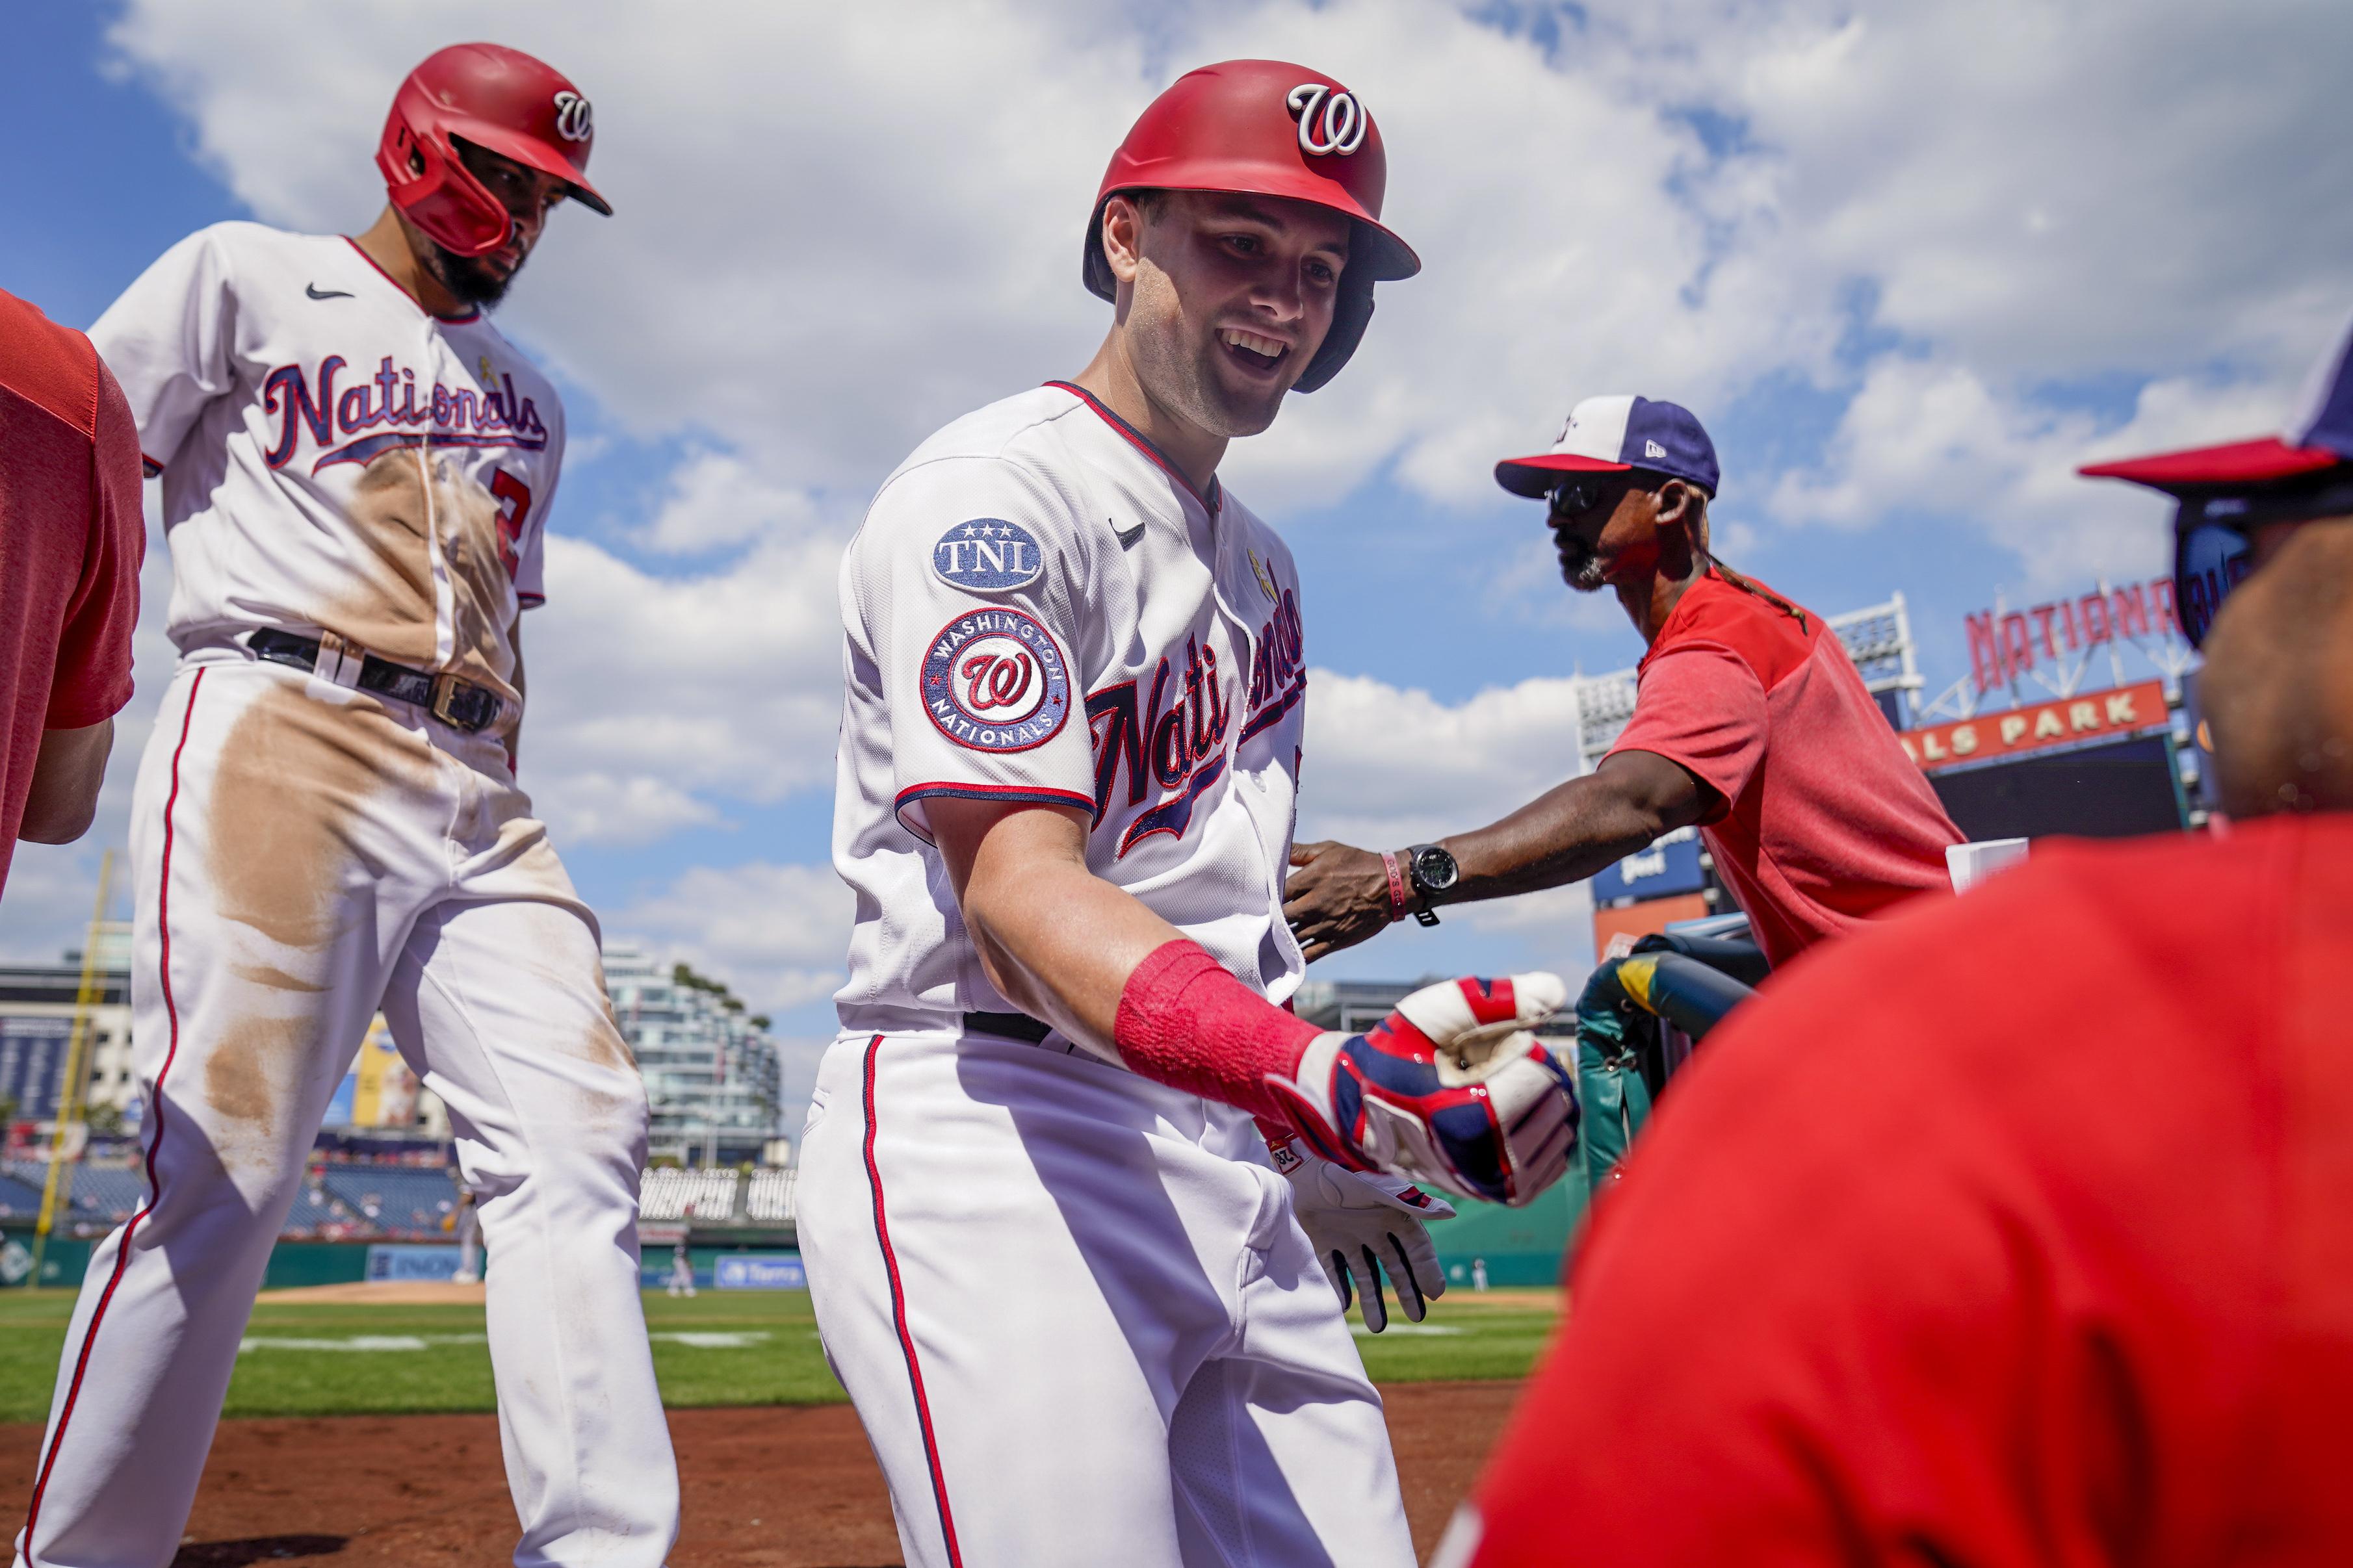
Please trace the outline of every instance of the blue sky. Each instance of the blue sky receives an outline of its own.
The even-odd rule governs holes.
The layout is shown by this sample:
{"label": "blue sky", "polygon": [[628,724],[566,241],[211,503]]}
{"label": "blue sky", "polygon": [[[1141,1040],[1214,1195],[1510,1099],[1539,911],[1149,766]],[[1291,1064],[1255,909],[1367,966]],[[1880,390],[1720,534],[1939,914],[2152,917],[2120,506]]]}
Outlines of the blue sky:
{"label": "blue sky", "polygon": [[[1572,597],[1552,573],[1537,511],[1492,486],[1493,459],[1544,445],[1577,397],[1627,390],[1689,404],[1721,449],[1720,552],[1826,613],[1906,595],[1932,691],[1966,670],[1962,615],[2160,570],[2163,510],[2069,477],[2094,456],[2269,429],[2353,294],[2345,139],[2328,136],[2353,19],[2323,5],[1448,5],[1430,0],[1270,0],[1127,10],[1049,2],[947,6],[882,34],[868,10],[716,4],[667,15],[610,2],[335,8],[137,0],[28,10],[0,62],[0,135],[24,154],[0,164],[0,284],[79,327],[183,234],[225,217],[355,232],[383,200],[369,155],[393,82],[417,56],[487,26],[565,68],[597,104],[597,176],[617,215],[561,214],[500,321],[563,384],[573,426],[547,606],[532,620],[533,692],[524,775],[605,924],[722,973],[796,1033],[825,1034],[847,906],[827,867],[836,668],[831,564],[873,484],[929,429],[979,402],[1078,368],[1104,323],[1077,279],[1076,240],[1099,168],[1133,114],[1176,68],[1241,53],[1314,61],[1356,86],[1390,142],[1389,218],[1423,253],[1422,277],[1389,286],[1358,361],[1229,459],[1227,479],[1293,542],[1305,585],[1312,720],[1302,832],[1398,843],[1487,820],[1569,766],[1557,677],[1624,667],[1640,650],[1612,604]],[[121,841],[130,774],[169,656],[153,627],[168,581],[159,548],[140,678],[97,832],[82,847],[21,852],[0,918],[0,951],[47,956],[73,941],[100,843]],[[1568,894],[1390,935],[1323,967],[1343,976],[1583,963],[1583,907]]]}

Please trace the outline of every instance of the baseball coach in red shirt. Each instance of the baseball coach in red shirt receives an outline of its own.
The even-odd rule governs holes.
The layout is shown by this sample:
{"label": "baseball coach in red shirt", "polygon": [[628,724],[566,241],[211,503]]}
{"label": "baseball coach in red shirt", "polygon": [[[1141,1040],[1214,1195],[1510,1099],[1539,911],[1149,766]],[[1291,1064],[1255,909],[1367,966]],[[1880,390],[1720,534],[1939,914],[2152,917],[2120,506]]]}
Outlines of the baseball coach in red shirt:
{"label": "baseball coach in red shirt", "polygon": [[1587,878],[1673,830],[1694,824],[1773,964],[1877,918],[1915,893],[1949,886],[1944,850],[1961,837],[1820,617],[1713,557],[1707,515],[1720,479],[1715,448],[1695,416],[1674,404],[1620,395],[1578,403],[1552,451],[1500,462],[1495,476],[1513,494],[1546,500],[1565,578],[1578,592],[1613,591],[1645,643],[1635,713],[1593,773],[1567,781],[1491,826],[1384,854],[1324,841],[1295,847],[1285,912],[1310,961],[1365,940],[1409,913],[1434,924],[1439,906],[1540,890]]}

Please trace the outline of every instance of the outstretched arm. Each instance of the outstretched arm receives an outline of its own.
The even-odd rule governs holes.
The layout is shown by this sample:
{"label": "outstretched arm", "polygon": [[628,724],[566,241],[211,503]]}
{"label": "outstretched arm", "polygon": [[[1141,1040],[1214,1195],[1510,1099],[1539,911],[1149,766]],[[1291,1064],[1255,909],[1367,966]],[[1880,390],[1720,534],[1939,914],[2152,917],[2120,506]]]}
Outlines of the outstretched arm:
{"label": "outstretched arm", "polygon": [[1526,1031],[1567,999],[1550,974],[1427,986],[1366,1036],[1326,1033],[1264,1000],[1133,896],[1094,876],[1085,862],[1087,816],[1075,808],[936,797],[927,803],[927,820],[982,965],[998,993],[1097,1055],[1177,1089],[1233,1104],[1293,1133],[1322,1157],[1358,1172],[1372,1166],[1488,1201],[1525,1204],[1560,1177],[1574,1142],[1575,1110],[1567,1075]]}
{"label": "outstretched arm", "polygon": [[[1699,821],[1720,805],[1722,796],[1681,764],[1649,751],[1620,751],[1608,755],[1595,773],[1567,781],[1491,826],[1436,841],[1454,857],[1461,873],[1455,887],[1435,901],[1448,904],[1516,895],[1584,879],[1670,832]],[[1309,961],[1362,942],[1389,924],[1393,911],[1388,869],[1379,854],[1336,843],[1298,845],[1293,850],[1284,912]],[[1430,900],[1416,897],[1412,907],[1426,907]]]}

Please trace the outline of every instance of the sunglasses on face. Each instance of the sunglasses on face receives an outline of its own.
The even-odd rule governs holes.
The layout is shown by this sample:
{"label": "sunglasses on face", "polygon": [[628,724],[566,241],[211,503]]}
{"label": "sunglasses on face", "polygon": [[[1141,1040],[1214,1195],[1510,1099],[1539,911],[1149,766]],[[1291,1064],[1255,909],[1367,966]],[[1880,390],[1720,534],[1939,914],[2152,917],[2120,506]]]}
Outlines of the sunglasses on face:
{"label": "sunglasses on face", "polygon": [[2177,535],[2175,568],[2175,604],[2181,630],[2193,647],[2201,647],[2222,603],[2253,569],[2253,543],[2246,532],[2234,526],[2206,521]]}
{"label": "sunglasses on face", "polygon": [[2255,567],[2254,538],[2257,531],[2277,523],[2303,524],[2353,517],[2353,484],[2338,480],[2295,493],[2257,498],[2224,496],[2186,500],[2177,520],[2174,582],[2177,616],[2183,634],[2194,647],[2201,647],[2223,603]]}
{"label": "sunglasses on face", "polygon": [[1584,475],[1563,482],[1547,493],[1551,516],[1561,518],[1579,516],[1597,509],[1606,498],[1614,476]]}

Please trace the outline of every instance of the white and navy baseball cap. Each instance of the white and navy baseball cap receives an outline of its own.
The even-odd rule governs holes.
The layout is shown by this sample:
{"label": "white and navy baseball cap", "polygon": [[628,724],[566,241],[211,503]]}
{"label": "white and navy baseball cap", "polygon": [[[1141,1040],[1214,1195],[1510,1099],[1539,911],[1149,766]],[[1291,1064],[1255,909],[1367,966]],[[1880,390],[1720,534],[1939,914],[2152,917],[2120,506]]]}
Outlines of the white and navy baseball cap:
{"label": "white and navy baseball cap", "polygon": [[1719,484],[1719,467],[1712,442],[1695,416],[1679,405],[1627,395],[1589,397],[1575,405],[1552,449],[1545,454],[1504,459],[1496,465],[1495,478],[1505,489],[1529,499],[1543,497],[1562,483],[1565,473],[1624,471],[1638,468],[1658,472],[1695,484],[1714,499]]}

